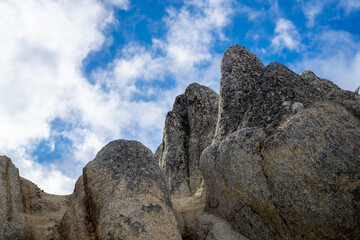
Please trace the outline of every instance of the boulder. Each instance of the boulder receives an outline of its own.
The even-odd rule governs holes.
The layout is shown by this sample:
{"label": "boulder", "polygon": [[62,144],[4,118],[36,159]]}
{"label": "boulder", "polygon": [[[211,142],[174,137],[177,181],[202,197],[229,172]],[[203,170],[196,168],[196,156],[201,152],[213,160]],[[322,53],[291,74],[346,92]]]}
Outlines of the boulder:
{"label": "boulder", "polygon": [[[222,68],[222,73],[218,122],[216,130],[216,137],[211,145],[206,148],[201,155],[200,166],[204,179],[206,195],[206,211],[219,215],[231,224],[233,228],[250,239],[360,239],[359,229],[360,221],[359,205],[360,177],[360,96],[354,93],[342,90],[328,80],[319,78],[314,73],[307,71],[298,75],[279,63],[271,63],[256,76],[248,78],[242,76],[248,66],[250,73],[260,68],[257,58],[239,46],[232,46],[224,54],[227,68]],[[237,89],[235,93],[226,97],[224,89]],[[240,62],[246,62],[246,66],[236,73]],[[227,77],[235,72],[232,78]]]}
{"label": "boulder", "polygon": [[[360,96],[349,91],[343,90],[336,85],[330,81],[326,79],[320,78],[310,71],[305,71],[299,75],[302,79],[310,82],[312,88],[315,88],[320,94],[323,100],[329,100],[343,106],[345,108],[351,113],[355,116],[360,119]],[[356,94],[359,91],[355,91]]]}
{"label": "boulder", "polygon": [[84,187],[89,211],[90,220],[95,229],[95,237],[98,239],[181,239],[172,207],[168,188],[161,171],[150,150],[137,141],[118,140],[111,142],[101,149],[93,161],[89,162],[83,170]]}
{"label": "boulder", "polygon": [[13,240],[22,239],[26,239],[25,235],[25,219],[22,214],[24,207],[22,202],[21,187],[21,183],[18,170],[12,162],[11,159],[5,156],[0,156],[0,239]]}
{"label": "boulder", "polygon": [[272,203],[276,206],[278,214],[282,218],[284,228],[292,240],[304,238],[311,239],[360,239],[360,122],[342,107],[331,103],[319,103],[291,117],[277,129],[275,133],[263,143],[262,150],[264,173],[267,177],[268,186],[272,194]]}
{"label": "boulder", "polygon": [[225,52],[221,61],[221,72],[218,122],[216,128],[215,141],[219,141],[231,133],[237,130],[243,115],[248,110],[244,104],[253,98],[250,91],[253,89],[253,85],[264,70],[264,66],[257,56],[242,46],[236,45],[231,45]]}
{"label": "boulder", "polygon": [[233,227],[245,236],[251,239],[356,239],[360,238],[360,198],[360,122],[342,107],[331,103],[319,103],[307,109],[302,110],[290,117],[276,129],[272,135],[267,136],[263,130],[258,128],[250,128],[241,129],[230,135],[222,141],[206,148],[201,157],[201,168],[204,177],[207,201],[207,210],[215,212],[231,223]]}
{"label": "boulder", "polygon": [[260,151],[260,143],[265,140],[267,136],[263,130],[258,128],[245,128],[237,131],[231,134],[222,141],[213,144],[204,150],[202,155],[200,164],[204,179],[206,195],[206,210],[217,214],[230,222],[235,229],[250,239],[274,239],[274,233],[272,233],[270,228],[274,228],[281,220],[276,213],[275,207],[270,201],[273,195],[268,188],[267,179],[263,171],[263,160]]}
{"label": "boulder", "polygon": [[161,168],[163,170],[173,198],[185,197],[194,195],[200,187],[202,179],[201,173],[199,169],[199,162],[202,151],[211,143],[214,136],[217,118],[218,100],[218,94],[207,87],[194,83],[186,88],[185,93],[176,97],[172,111],[168,113],[166,117],[162,143],[156,151],[155,156],[158,161]]}

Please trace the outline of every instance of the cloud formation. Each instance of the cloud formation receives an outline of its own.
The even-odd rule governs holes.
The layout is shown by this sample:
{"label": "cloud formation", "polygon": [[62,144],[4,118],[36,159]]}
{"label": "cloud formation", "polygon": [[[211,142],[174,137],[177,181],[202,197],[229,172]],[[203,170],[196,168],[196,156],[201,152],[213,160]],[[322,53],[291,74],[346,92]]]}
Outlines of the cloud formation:
{"label": "cloud formation", "polygon": [[[111,9],[94,0],[64,1],[15,0],[9,1],[1,0],[0,5],[0,43],[3,48],[0,57],[0,130],[0,154],[8,154],[20,169],[20,174],[34,181],[47,190],[58,193],[71,192],[73,179],[67,177],[50,164],[41,165],[35,162],[36,158],[31,154],[41,140],[50,140],[55,133],[51,126],[51,122],[57,118],[70,122],[83,124],[90,115],[89,103],[99,107],[107,100],[102,97],[101,92],[96,86],[91,86],[82,76],[80,69],[81,62],[89,52],[100,48],[105,39],[101,30],[113,21]],[[117,0],[118,6],[122,2]],[[124,1],[122,7],[126,7]]]}
{"label": "cloud formation", "polygon": [[[106,68],[93,73],[92,83],[81,74],[81,62],[90,52],[99,50],[105,40],[103,29],[114,22],[111,5],[126,10],[130,6],[128,1],[107,0],[103,4],[94,0],[86,1],[44,1],[30,0],[25,2],[24,1],[0,1],[0,34],[0,44],[7,47],[0,57],[0,95],[1,99],[0,108],[1,119],[0,154],[8,154],[19,168],[22,176],[35,182],[46,191],[59,194],[70,193],[83,165],[94,157],[97,151],[110,140],[124,137],[137,139],[154,149],[154,137],[160,142],[164,118],[176,94],[184,90],[185,86],[194,81],[205,81],[204,76],[208,76],[207,83],[220,75],[214,70],[214,66],[219,64],[220,57],[213,53],[211,48],[216,38],[223,39],[222,28],[226,26],[231,9],[229,1],[188,1],[179,9],[168,8],[166,16],[163,20],[167,27],[165,40],[153,39],[152,46],[127,45],[123,47],[121,57],[115,60]],[[53,150],[57,148],[56,138],[64,139],[72,144],[67,153],[62,153],[62,158],[52,163],[38,163],[36,157],[32,155],[39,143],[44,142]],[[150,84],[157,81],[164,81],[164,75],[174,80],[174,87],[161,92]],[[54,121],[70,127],[54,128]]]}
{"label": "cloud formation", "polygon": [[281,18],[277,20],[275,30],[275,37],[272,39],[271,44],[277,51],[281,51],[285,48],[286,48],[292,51],[296,51],[300,50],[301,47],[300,36],[296,28],[292,22],[286,19],[282,18]]}
{"label": "cloud formation", "polygon": [[[344,31],[327,30],[313,36],[314,41],[317,43],[316,49],[319,49],[315,52],[306,52],[301,60],[300,60],[290,65],[300,73],[305,70],[311,70],[316,73],[319,77],[326,78],[332,81],[346,90],[354,91],[360,84],[360,42],[351,34]],[[357,48],[357,52],[353,50]]]}

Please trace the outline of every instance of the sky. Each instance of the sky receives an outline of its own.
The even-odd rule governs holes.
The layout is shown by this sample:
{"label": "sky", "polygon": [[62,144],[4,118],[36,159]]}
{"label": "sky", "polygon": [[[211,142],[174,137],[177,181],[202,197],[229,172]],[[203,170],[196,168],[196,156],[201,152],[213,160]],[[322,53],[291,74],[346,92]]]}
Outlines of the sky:
{"label": "sky", "polygon": [[237,0],[171,0],[0,0],[0,155],[7,155],[19,169],[20,175],[32,181],[47,192],[57,194],[70,194],[73,190],[75,181],[82,173],[82,168],[95,157],[96,153],[111,140],[123,138],[140,141],[154,152],[161,141],[166,113],[171,110],[175,97],[183,92],[190,83],[195,82],[205,85],[219,92],[220,63],[223,52],[232,44],[242,45],[257,55],[266,65],[272,62],[280,62],[297,73],[310,69],[320,77],[331,80],[343,89],[354,91],[360,84],[360,0]]}

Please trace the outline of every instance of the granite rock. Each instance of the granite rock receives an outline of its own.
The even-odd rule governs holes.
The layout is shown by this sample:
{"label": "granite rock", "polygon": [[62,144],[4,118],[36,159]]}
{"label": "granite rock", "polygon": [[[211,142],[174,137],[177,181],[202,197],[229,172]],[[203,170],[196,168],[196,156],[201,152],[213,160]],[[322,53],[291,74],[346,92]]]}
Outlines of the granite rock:
{"label": "granite rock", "polygon": [[277,129],[275,133],[263,143],[262,150],[264,165],[264,173],[267,177],[269,188],[272,194],[272,202],[276,207],[283,222],[284,229],[290,238],[297,239],[305,238],[310,239],[356,239],[360,238],[360,181],[360,122],[342,107],[332,103],[318,103],[313,106],[291,117]]}
{"label": "granite rock", "polygon": [[84,187],[89,211],[90,220],[95,229],[95,237],[98,239],[180,239],[180,235],[170,199],[169,191],[161,171],[150,150],[145,147],[140,143],[135,141],[117,140],[109,143],[99,151],[94,160],[88,163],[83,170]]}
{"label": "granite rock", "polygon": [[200,188],[202,177],[199,168],[199,162],[201,153],[212,141],[214,136],[217,118],[218,100],[218,94],[207,87],[193,83],[187,87],[184,94],[177,96],[174,103],[172,111],[168,113],[166,117],[162,143],[156,151],[155,156],[158,161],[160,166],[164,173],[171,192],[172,197],[177,198],[191,196]]}
{"label": "granite rock", "polygon": [[244,114],[248,110],[244,104],[244,103],[252,99],[251,92],[253,85],[264,70],[264,66],[257,56],[252,53],[242,46],[236,45],[231,45],[225,52],[221,61],[221,69],[220,92],[219,103],[218,122],[216,127],[215,140],[218,141],[224,138],[228,134],[236,131]]}

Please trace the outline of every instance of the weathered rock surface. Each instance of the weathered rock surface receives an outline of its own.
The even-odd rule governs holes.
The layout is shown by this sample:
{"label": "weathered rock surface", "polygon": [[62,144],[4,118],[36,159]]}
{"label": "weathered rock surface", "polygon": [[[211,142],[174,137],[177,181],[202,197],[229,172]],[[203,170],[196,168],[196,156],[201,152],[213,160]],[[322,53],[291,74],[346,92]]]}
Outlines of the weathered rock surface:
{"label": "weathered rock surface", "polygon": [[264,164],[264,172],[268,179],[268,186],[272,194],[272,202],[277,207],[279,216],[283,219],[284,228],[291,238],[300,238],[304,236],[310,239],[360,239],[360,179],[360,121],[339,106],[329,103],[319,103],[291,117],[282,125],[277,130],[271,137],[264,142],[262,152]]}
{"label": "weathered rock surface", "polygon": [[[272,239],[273,235],[269,229],[268,224],[276,225],[282,219],[276,219],[276,213],[275,208],[269,201],[272,197],[267,185],[267,180],[264,174],[262,157],[260,153],[260,143],[266,139],[266,134],[262,129],[256,128],[245,128],[237,131],[231,134],[225,139],[206,148],[201,157],[201,169],[204,176],[207,201],[207,210],[212,210],[227,220],[232,223],[233,227],[246,236],[251,239]],[[274,216],[271,220],[267,220],[267,216],[262,213],[266,213],[270,216]]]}
{"label": "weathered rock surface", "polygon": [[325,100],[335,102],[344,107],[351,113],[360,119],[360,96],[353,93],[349,91],[346,91],[341,89],[329,80],[320,78],[316,76],[313,72],[309,71],[304,71],[300,76],[305,80],[310,82],[312,88],[315,88],[319,92],[322,99]]}
{"label": "weathered rock surface", "polygon": [[27,237],[24,239],[45,240],[51,239],[58,240],[63,239],[61,232],[60,225],[63,216],[69,204],[68,200],[68,196],[64,196],[49,194],[42,191],[32,182],[21,177],[22,198],[24,205],[24,211],[23,215],[26,220],[26,225],[27,232],[31,237]]}
{"label": "weathered rock surface", "polygon": [[359,88],[354,92],[344,91],[328,80],[320,78],[309,70],[298,75],[279,63],[272,63],[265,67],[257,57],[241,46],[235,45],[225,51],[221,67],[220,97],[209,88],[196,84],[191,84],[184,93],[176,98],[173,109],[166,117],[163,140],[154,156],[151,151],[136,141],[119,140],[113,141],[100,150],[95,159],[87,164],[76,184],[73,195],[59,196],[44,193],[33,183],[20,177],[17,169],[8,157],[0,156],[0,240],[50,240],[151,239],[189,239],[213,240],[250,239],[360,239],[360,101]]}
{"label": "weathered rock surface", "polygon": [[24,207],[22,203],[21,192],[21,185],[18,170],[11,161],[10,159],[5,156],[0,156],[0,239],[24,239],[25,225],[25,219],[22,214]]}
{"label": "weathered rock surface", "polygon": [[95,159],[86,165],[83,171],[84,185],[89,211],[90,219],[95,229],[95,235],[97,239],[180,239],[180,235],[170,199],[169,191],[161,171],[150,150],[145,147],[140,143],[135,141],[118,140],[111,142],[99,151]]}
{"label": "weathered rock surface", "polygon": [[221,61],[221,73],[218,121],[216,128],[215,140],[217,141],[223,139],[228,134],[237,130],[243,116],[247,109],[244,103],[252,101],[255,96],[250,95],[251,91],[256,80],[264,70],[264,66],[257,56],[252,53],[242,46],[236,45],[231,45],[225,52]]}
{"label": "weathered rock surface", "polygon": [[183,239],[211,240],[247,240],[247,238],[243,236],[232,228],[230,224],[226,221],[220,217],[214,214],[208,213],[204,211],[205,205],[205,199],[204,190],[202,186],[197,192],[194,196],[178,199],[174,199],[173,202],[174,206],[177,211],[177,217]]}
{"label": "weathered rock surface", "polygon": [[[213,144],[206,148],[201,157],[200,164],[204,179],[206,195],[206,211],[214,212],[232,224],[234,228],[250,239],[359,239],[360,209],[359,201],[360,181],[360,117],[359,113],[360,99],[358,95],[342,90],[328,80],[319,78],[310,71],[297,75],[279,63],[272,63],[267,66],[257,78],[252,78],[250,85],[248,79],[234,77],[228,81],[223,81],[222,90],[236,86],[240,95],[229,101],[229,106],[221,103],[227,97],[220,93],[220,105],[216,139]],[[223,59],[228,57],[227,65],[231,65],[231,60],[228,56],[239,54],[239,46],[229,48],[225,53]],[[249,58],[248,51],[242,51],[239,58]],[[236,115],[237,123],[224,121]],[[260,64],[252,63],[250,67],[250,71]],[[229,74],[222,71],[222,81]],[[233,60],[234,67],[242,60]],[[228,112],[223,110],[224,106],[228,107]]]}
{"label": "weathered rock surface", "polygon": [[360,86],[356,88],[358,89],[355,90],[355,93],[360,94]]}
{"label": "weathered rock surface", "polygon": [[201,173],[199,169],[199,162],[202,151],[211,143],[214,136],[217,118],[218,100],[218,95],[213,90],[195,83],[188,86],[184,94],[177,96],[171,112],[168,113],[166,117],[162,143],[159,147],[155,154],[161,168],[164,172],[173,198],[179,198],[194,195],[200,187],[202,179]]}
{"label": "weathered rock surface", "polygon": [[69,196],[70,205],[64,215],[62,219],[61,226],[61,231],[65,239],[70,240],[95,240],[94,228],[91,224],[88,209],[88,207],[86,203],[86,199],[83,182],[83,178],[84,177],[80,176],[76,183],[75,188],[73,194]]}

